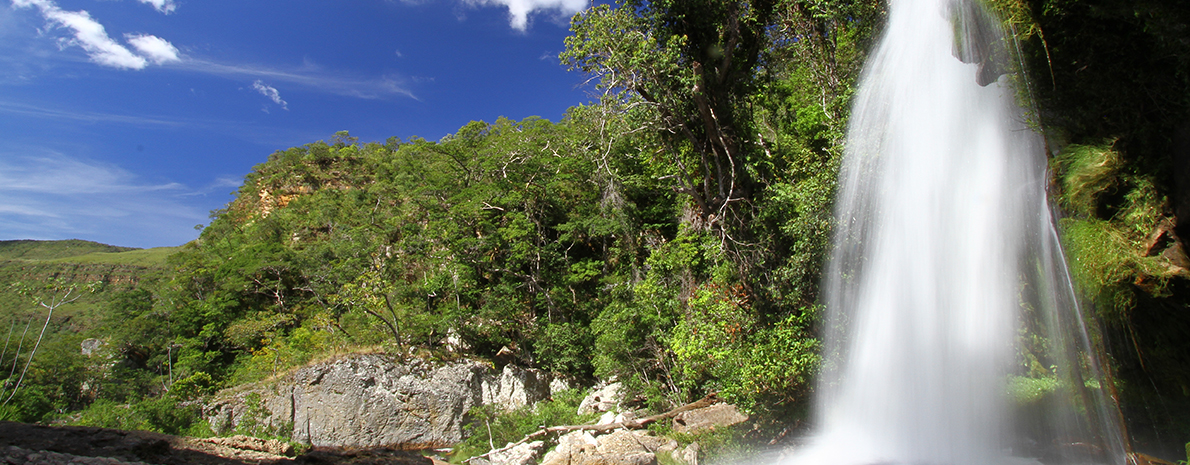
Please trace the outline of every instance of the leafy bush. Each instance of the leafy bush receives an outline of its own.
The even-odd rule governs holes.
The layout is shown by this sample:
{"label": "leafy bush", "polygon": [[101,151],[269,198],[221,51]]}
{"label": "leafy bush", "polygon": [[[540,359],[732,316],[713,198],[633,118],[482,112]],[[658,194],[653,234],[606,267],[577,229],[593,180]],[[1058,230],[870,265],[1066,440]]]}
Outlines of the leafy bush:
{"label": "leafy bush", "polygon": [[210,435],[206,423],[201,417],[201,407],[196,404],[186,404],[169,397],[151,398],[132,404],[121,404],[105,399],[99,399],[80,412],[77,420],[72,424],[127,430],[144,430],[176,435],[185,434],[201,436]]}

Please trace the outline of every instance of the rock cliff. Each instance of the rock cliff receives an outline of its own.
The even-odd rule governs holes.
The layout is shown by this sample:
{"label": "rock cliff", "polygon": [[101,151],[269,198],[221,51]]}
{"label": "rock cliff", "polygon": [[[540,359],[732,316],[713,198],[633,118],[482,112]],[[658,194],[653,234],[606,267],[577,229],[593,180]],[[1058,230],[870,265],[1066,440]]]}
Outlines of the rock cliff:
{"label": "rock cliff", "polygon": [[317,446],[355,446],[360,447],[399,446],[406,449],[448,447],[463,440],[467,412],[476,405],[496,405],[509,410],[549,398],[551,375],[537,370],[506,366],[499,372],[483,362],[468,361],[438,366],[417,360],[404,363],[384,354],[356,354],[304,367],[282,377],[221,392],[204,411],[215,432],[233,431],[237,426],[249,426],[289,437],[296,441]]}

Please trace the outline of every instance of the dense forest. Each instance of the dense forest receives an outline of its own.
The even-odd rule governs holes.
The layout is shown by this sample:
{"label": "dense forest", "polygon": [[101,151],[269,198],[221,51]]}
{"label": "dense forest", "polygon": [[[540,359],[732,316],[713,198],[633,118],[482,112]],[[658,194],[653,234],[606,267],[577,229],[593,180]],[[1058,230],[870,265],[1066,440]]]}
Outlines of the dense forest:
{"label": "dense forest", "polygon": [[[816,0],[624,0],[577,14],[560,61],[590,79],[600,98],[570,109],[558,123],[536,118],[469,123],[439,140],[358,141],[345,130],[328,139],[276,152],[247,175],[234,200],[213,215],[198,239],[173,252],[159,268],[105,288],[59,273],[21,273],[19,295],[43,304],[82,292],[98,303],[70,321],[46,317],[47,305],[13,305],[6,315],[17,334],[31,320],[29,338],[8,336],[13,346],[31,345],[42,318],[51,329],[31,363],[28,347],[0,354],[0,367],[10,367],[0,417],[22,421],[55,421],[204,435],[195,400],[218,389],[265,378],[332,354],[367,349],[438,361],[462,356],[443,341],[461,341],[471,357],[490,357],[507,346],[524,365],[543,368],[583,382],[618,377],[643,405],[658,411],[715,392],[758,417],[763,436],[805,418],[819,361],[819,284],[831,237],[833,196],[851,99],[867,50],[878,38],[886,9],[880,1]],[[1052,152],[1052,192],[1076,281],[1092,313],[1135,442],[1166,447],[1190,441],[1190,266],[1179,235],[1190,233],[1190,10],[1180,0],[992,0],[1018,53],[1004,65]],[[1054,369],[1022,360],[1021,377],[1052,378]],[[84,337],[102,340],[101,359],[78,354]]]}

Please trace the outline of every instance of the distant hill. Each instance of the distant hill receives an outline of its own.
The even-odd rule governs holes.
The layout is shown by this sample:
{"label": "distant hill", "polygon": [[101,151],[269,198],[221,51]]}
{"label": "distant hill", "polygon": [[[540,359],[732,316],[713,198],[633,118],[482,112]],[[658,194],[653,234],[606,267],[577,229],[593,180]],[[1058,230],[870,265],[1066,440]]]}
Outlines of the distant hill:
{"label": "distant hill", "polygon": [[26,297],[21,296],[12,286],[19,283],[28,284],[45,283],[52,279],[58,279],[81,286],[97,282],[105,284],[100,291],[83,296],[80,300],[63,307],[59,313],[62,325],[69,321],[68,330],[74,332],[97,326],[103,317],[101,312],[115,292],[136,288],[142,281],[155,279],[166,273],[166,258],[177,251],[179,247],[167,247],[144,249],[115,246],[75,239],[54,241],[24,240],[0,241],[0,320],[15,317],[21,319],[30,314],[37,314],[42,311]]}
{"label": "distant hill", "polygon": [[138,250],[134,248],[113,246],[89,241],[75,239],[69,240],[12,240],[0,241],[0,260],[51,260],[72,257],[94,253],[114,253]]}

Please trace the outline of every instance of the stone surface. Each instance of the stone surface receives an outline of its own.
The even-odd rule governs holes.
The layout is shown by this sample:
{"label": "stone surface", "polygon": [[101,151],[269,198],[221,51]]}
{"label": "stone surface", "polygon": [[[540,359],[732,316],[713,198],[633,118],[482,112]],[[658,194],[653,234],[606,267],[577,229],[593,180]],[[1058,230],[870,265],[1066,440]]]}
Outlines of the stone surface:
{"label": "stone surface", "polygon": [[682,412],[673,418],[673,431],[680,433],[688,433],[734,425],[745,421],[749,418],[739,411],[735,406],[730,404],[721,403],[698,409]]}
{"label": "stone surface", "polygon": [[602,412],[615,411],[620,410],[620,404],[622,400],[622,384],[618,382],[614,382],[603,386],[597,386],[593,388],[591,393],[586,396],[578,408],[578,414],[583,415]]}
{"label": "stone surface", "polygon": [[550,383],[549,388],[551,396],[556,395],[561,392],[569,390],[574,387],[571,382],[565,379],[558,377],[560,378],[554,378]]}
{"label": "stone surface", "polygon": [[85,356],[90,356],[101,348],[106,344],[99,339],[93,338],[89,338],[84,340],[80,343],[81,354]]}
{"label": "stone surface", "polygon": [[674,450],[671,454],[672,457],[677,463],[687,465],[698,465],[698,461],[700,448],[699,443],[695,442],[690,444],[686,447],[680,450]]}
{"label": "stone surface", "polygon": [[503,451],[492,453],[485,458],[477,458],[470,461],[471,465],[531,465],[536,464],[544,451],[545,445],[543,441],[534,441],[521,444]]}
{"label": "stone surface", "polygon": [[205,415],[215,431],[221,434],[230,431],[247,418],[264,429],[287,435],[295,441],[316,446],[345,446],[362,447],[399,446],[404,449],[449,447],[463,440],[464,415],[474,406],[493,404],[509,409],[531,404],[548,397],[549,374],[508,365],[498,376],[489,365],[473,361],[436,365],[416,360],[401,365],[391,356],[380,354],[354,354],[302,368],[275,380],[253,384],[222,392],[205,408]]}
{"label": "stone surface", "polygon": [[675,441],[653,436],[645,431],[618,430],[612,433],[595,438],[590,432],[580,431],[572,432],[560,437],[558,446],[543,458],[541,465],[657,465],[656,454],[660,451],[672,451],[678,447]]}
{"label": "stone surface", "polygon": [[498,379],[494,382],[488,381],[484,386],[483,405],[496,405],[508,411],[534,404],[549,397],[551,393],[550,386],[552,378],[550,374],[538,370],[522,368],[512,365],[505,365]]}
{"label": "stone surface", "polygon": [[193,440],[194,443],[204,443],[244,450],[249,450],[268,453],[273,455],[288,456],[293,455],[294,449],[292,445],[279,440],[268,440],[254,437],[238,435],[227,437],[198,438]]}

